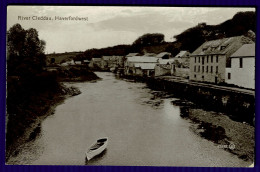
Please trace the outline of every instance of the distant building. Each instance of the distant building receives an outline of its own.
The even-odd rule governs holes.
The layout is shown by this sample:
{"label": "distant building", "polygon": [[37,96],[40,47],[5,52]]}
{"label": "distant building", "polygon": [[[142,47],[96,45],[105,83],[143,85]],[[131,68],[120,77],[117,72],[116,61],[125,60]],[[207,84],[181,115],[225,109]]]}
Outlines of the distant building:
{"label": "distant building", "polygon": [[119,68],[123,68],[124,66],[124,58],[125,60],[124,56],[116,56],[116,67]]}
{"label": "distant building", "polygon": [[88,65],[89,65],[90,61],[88,60],[83,60],[83,64]]}
{"label": "distant building", "polygon": [[157,58],[166,59],[170,59],[171,57],[171,53],[167,52],[162,52],[156,55]]}
{"label": "distant building", "polygon": [[101,58],[92,58],[89,64],[89,67],[92,68],[101,68]]}
{"label": "distant building", "polygon": [[171,65],[174,61],[174,59],[172,58],[170,59],[159,59],[158,62],[160,63],[156,64],[155,69],[155,76],[171,75],[171,69],[172,65]]}
{"label": "distant building", "polygon": [[144,56],[149,57],[155,57],[158,56],[154,53],[145,53]]}
{"label": "distant building", "polygon": [[231,61],[231,60],[230,56],[245,44],[249,44],[254,42],[252,40],[244,36],[238,36],[234,37],[226,38],[216,40],[208,41],[204,43],[193,52],[190,56],[190,74],[189,79],[191,80],[207,82],[216,83],[225,82],[226,68],[226,67],[230,67]]}
{"label": "distant building", "polygon": [[123,66],[123,56],[103,56],[101,59],[101,69],[106,70],[113,68],[115,68],[120,65],[121,66]]}
{"label": "distant building", "polygon": [[130,53],[125,56],[127,57],[138,56],[140,54],[138,53]]}
{"label": "distant building", "polygon": [[155,67],[156,63],[135,63],[134,66],[133,75],[136,76],[152,76],[154,75]]}
{"label": "distant building", "polygon": [[181,65],[185,67],[189,68],[190,55],[189,51],[182,50],[184,51],[180,51],[175,57],[175,58],[179,63]]}
{"label": "distant building", "polygon": [[74,64],[77,65],[81,65],[82,63],[82,61],[78,60],[74,60]]}
{"label": "distant building", "polygon": [[189,77],[189,67],[190,59],[190,55],[189,51],[187,51],[183,50],[179,52],[174,58],[175,59],[174,63],[171,64],[171,75],[180,77],[187,78]]}
{"label": "distant building", "polygon": [[140,66],[141,62],[143,64],[149,64],[153,63],[155,66],[156,62],[157,64],[159,59],[155,57],[139,56],[134,56],[130,57],[127,57],[124,63],[124,71],[125,75],[133,75],[135,71],[137,66],[134,64],[138,63]]}
{"label": "distant building", "polygon": [[227,83],[236,85],[241,87],[255,89],[255,45],[254,43],[252,44],[245,44],[240,48],[233,54],[231,56],[231,67],[227,68],[226,81]]}

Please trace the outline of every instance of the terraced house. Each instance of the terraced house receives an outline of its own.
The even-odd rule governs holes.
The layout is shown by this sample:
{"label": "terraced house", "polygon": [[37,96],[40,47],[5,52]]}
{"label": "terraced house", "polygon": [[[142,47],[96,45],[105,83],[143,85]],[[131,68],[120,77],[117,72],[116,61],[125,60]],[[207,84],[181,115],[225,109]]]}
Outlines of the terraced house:
{"label": "terraced house", "polygon": [[204,43],[198,48],[190,55],[190,77],[189,75],[190,80],[206,82],[215,83],[219,83],[226,82],[226,68],[231,66],[231,60],[230,56],[245,44],[249,44],[254,42],[250,38],[243,36],[237,36],[235,37],[225,38],[216,40],[208,41]]}

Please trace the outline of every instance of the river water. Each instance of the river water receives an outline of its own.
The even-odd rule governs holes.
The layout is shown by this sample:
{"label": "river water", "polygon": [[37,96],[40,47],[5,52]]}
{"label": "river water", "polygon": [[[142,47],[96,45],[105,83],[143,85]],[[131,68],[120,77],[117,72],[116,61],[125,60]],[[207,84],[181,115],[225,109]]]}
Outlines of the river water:
{"label": "river water", "polygon": [[[245,166],[249,164],[233,155],[219,148],[213,143],[197,135],[190,129],[191,123],[189,120],[180,117],[180,108],[170,103],[176,98],[155,98],[153,90],[147,88],[145,83],[137,83],[126,80],[116,78],[113,73],[103,72],[97,72],[96,74],[103,80],[95,82],[70,83],[70,85],[77,87],[81,90],[81,94],[70,98],[56,108],[54,115],[48,117],[42,122],[39,135],[36,139],[24,145],[18,155],[10,159],[9,164],[16,164],[49,165],[92,165],[141,166],[221,166],[229,167],[238,166]],[[99,156],[88,162],[85,161],[85,151],[96,139],[104,136],[109,138],[107,150]]]}

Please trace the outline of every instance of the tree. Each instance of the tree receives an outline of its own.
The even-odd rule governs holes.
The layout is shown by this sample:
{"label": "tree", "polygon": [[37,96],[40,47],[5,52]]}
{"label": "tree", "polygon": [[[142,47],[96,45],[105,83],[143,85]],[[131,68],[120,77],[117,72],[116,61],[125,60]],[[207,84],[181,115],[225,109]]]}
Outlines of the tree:
{"label": "tree", "polygon": [[30,75],[36,74],[42,71],[43,68],[46,64],[46,57],[44,53],[45,45],[46,45],[45,41],[39,39],[37,30],[33,28],[26,30],[23,29],[20,24],[15,24],[15,25],[11,27],[7,33],[7,51],[8,56],[7,59],[8,71],[8,75],[15,75],[19,76]]}
{"label": "tree", "polygon": [[147,46],[152,45],[157,45],[164,42],[164,35],[160,33],[152,33],[154,34],[147,33],[149,34],[145,34],[140,37],[134,41],[133,45]]}

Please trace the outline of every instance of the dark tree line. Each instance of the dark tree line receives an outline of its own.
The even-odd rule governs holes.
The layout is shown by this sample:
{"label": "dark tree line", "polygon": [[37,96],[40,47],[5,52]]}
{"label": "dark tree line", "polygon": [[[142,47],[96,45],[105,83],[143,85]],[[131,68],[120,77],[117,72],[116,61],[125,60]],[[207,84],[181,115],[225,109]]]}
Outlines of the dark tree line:
{"label": "dark tree line", "polygon": [[44,52],[45,45],[45,41],[39,39],[37,30],[32,28],[25,30],[20,24],[16,24],[7,31],[7,100],[6,98],[7,106],[7,111],[8,119],[6,139],[6,156],[7,160],[12,150],[11,145],[16,142],[17,139],[22,136],[26,129],[37,117],[45,114],[49,107],[54,96],[58,91],[60,87],[59,83],[58,83],[54,74],[44,70],[46,59]]}
{"label": "dark tree line", "polygon": [[180,34],[174,36],[175,39],[176,37],[176,42],[182,43],[180,49],[184,50],[188,50],[192,52],[202,44],[206,41],[224,38],[229,37],[244,35],[250,30],[251,30],[256,33],[256,16],[255,12],[238,12],[238,13],[234,15],[232,19],[226,21],[218,25],[207,25],[204,23],[188,29],[183,32]]}

